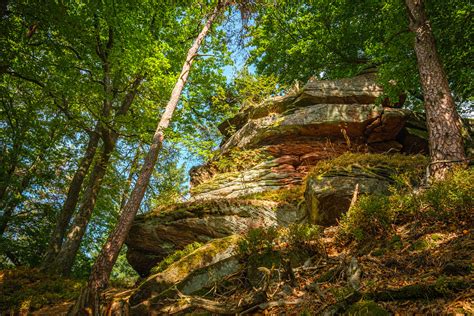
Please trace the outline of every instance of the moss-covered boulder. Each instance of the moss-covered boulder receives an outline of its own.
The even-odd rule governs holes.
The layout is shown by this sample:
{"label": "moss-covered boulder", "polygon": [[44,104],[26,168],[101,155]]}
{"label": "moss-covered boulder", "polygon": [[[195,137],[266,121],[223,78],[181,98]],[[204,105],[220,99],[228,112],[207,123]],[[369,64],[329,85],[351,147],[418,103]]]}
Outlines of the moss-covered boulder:
{"label": "moss-covered boulder", "polygon": [[331,161],[322,162],[316,166],[307,178],[306,183],[305,199],[310,223],[326,226],[335,225],[338,219],[349,209],[355,191],[359,194],[388,194],[390,185],[394,183],[394,176],[403,172],[408,172],[419,175],[423,173],[426,160],[423,156],[386,155],[376,154],[345,154]]}
{"label": "moss-covered boulder", "polygon": [[219,199],[215,200],[188,202],[161,209],[136,218],[126,241],[127,247],[127,259],[134,269],[142,276],[146,276],[154,265],[172,253],[196,242],[204,243],[215,238],[219,238],[231,235],[244,233],[251,228],[285,225],[298,220],[305,216],[304,210],[287,206],[282,208],[280,202],[254,199]]}
{"label": "moss-covered boulder", "polygon": [[164,298],[175,297],[177,294],[177,290],[184,294],[192,294],[209,287],[223,279],[224,277],[237,272],[241,269],[241,265],[239,261],[237,249],[241,237],[236,235],[213,240],[172,264],[164,271],[151,276],[144,281],[131,296],[129,300],[132,315],[144,315],[156,312],[160,308],[160,303]]}

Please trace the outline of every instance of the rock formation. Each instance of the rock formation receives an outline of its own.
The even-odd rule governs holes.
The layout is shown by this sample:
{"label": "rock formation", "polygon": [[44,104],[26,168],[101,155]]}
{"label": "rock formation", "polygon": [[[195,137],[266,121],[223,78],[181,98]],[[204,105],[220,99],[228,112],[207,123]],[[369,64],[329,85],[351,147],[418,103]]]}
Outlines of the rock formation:
{"label": "rock formation", "polygon": [[[293,223],[311,223],[325,226],[334,225],[348,209],[355,194],[387,194],[397,175],[407,171],[416,173],[419,181],[427,162],[426,157],[413,154],[427,154],[428,150],[425,116],[404,109],[385,107],[377,102],[383,90],[374,83],[374,74],[367,74],[355,78],[330,81],[311,81],[302,89],[283,96],[273,97],[258,105],[246,107],[218,127],[225,138],[214,158],[205,164],[191,170],[191,199],[187,202],[162,208],[136,217],[126,242],[128,247],[127,258],[136,271],[147,278],[130,296],[130,313],[138,315],[160,312],[163,298],[202,291],[226,276],[246,268],[242,265],[245,255],[236,251],[241,235],[253,228],[279,226],[287,226]],[[167,263],[180,250],[196,242],[206,244],[174,262],[163,271],[151,273],[153,267],[166,258],[162,263]],[[267,265],[270,269],[276,261],[258,257],[266,262],[246,265],[254,268],[253,274],[259,279],[261,272],[255,268]],[[467,144],[472,143],[472,124],[466,124]],[[249,280],[253,272],[246,270]]]}
{"label": "rock formation", "polygon": [[[235,197],[300,184],[311,167],[321,160],[338,156],[346,151],[371,152],[377,153],[421,150],[426,148],[414,147],[409,140],[404,148],[402,144],[406,139],[397,139],[411,113],[407,110],[384,107],[376,104],[377,98],[381,96],[383,90],[373,82],[373,73],[349,79],[331,81],[311,81],[302,90],[286,96],[272,98],[257,106],[245,108],[234,117],[221,124],[219,128],[226,138],[216,158],[203,166],[195,168],[191,171],[192,194],[194,200],[224,197]],[[233,157],[237,162],[256,150],[260,152],[259,160],[245,166],[228,171],[219,169],[219,162]]]}
{"label": "rock formation", "polygon": [[[416,152],[426,152],[426,142],[423,138],[423,125],[418,117],[407,110],[384,107],[375,103],[382,94],[382,89],[374,83],[374,74],[366,74],[355,78],[330,81],[311,81],[302,89],[284,96],[273,97],[259,105],[244,108],[232,118],[218,126],[225,138],[216,157],[204,165],[190,170],[192,201],[159,210],[137,217],[131,230],[127,242],[128,250],[127,257],[132,266],[142,275],[147,275],[152,267],[172,252],[196,241],[203,242],[233,234],[240,234],[252,228],[284,225],[309,219],[316,223],[326,225],[333,224],[338,216],[346,210],[355,184],[360,183],[360,193],[375,191],[385,192],[389,184],[388,177],[361,170],[332,177],[328,174],[316,182],[314,176],[308,180],[307,205],[314,206],[316,196],[319,202],[316,221],[314,208],[307,211],[303,201],[297,201],[293,204],[273,201],[255,201],[255,195],[267,192],[300,186],[312,167],[322,160],[336,157],[348,151],[377,153]],[[338,189],[332,191],[326,189],[330,185]]]}

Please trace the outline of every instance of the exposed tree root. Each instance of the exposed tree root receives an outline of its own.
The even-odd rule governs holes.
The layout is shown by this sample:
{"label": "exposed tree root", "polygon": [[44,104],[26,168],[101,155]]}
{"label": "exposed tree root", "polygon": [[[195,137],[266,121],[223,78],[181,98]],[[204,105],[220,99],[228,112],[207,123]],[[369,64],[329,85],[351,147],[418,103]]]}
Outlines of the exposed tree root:
{"label": "exposed tree root", "polygon": [[434,299],[451,295],[453,294],[473,287],[474,283],[471,279],[467,281],[456,279],[454,280],[447,280],[443,282],[439,282],[427,284],[422,283],[406,286],[396,289],[390,289],[373,292],[361,292],[355,291],[345,296],[345,297],[334,304],[329,306],[324,306],[322,309],[324,315],[334,315],[343,312],[351,305],[362,299],[377,301],[413,300],[420,299]]}
{"label": "exposed tree root", "polygon": [[412,300],[415,299],[433,299],[446,296],[464,290],[474,287],[474,281],[470,280],[469,281],[456,279],[454,280],[447,280],[443,282],[437,282],[433,284],[417,284],[405,286],[397,289],[387,289],[387,290],[363,294],[364,298],[370,299],[376,301]]}
{"label": "exposed tree root", "polygon": [[163,307],[158,311],[164,314],[175,314],[190,309],[202,309],[212,313],[227,315],[238,314],[260,304],[265,301],[265,297],[264,293],[257,293],[257,294],[240,301],[232,302],[220,302],[195,296],[187,296],[180,293],[180,300],[173,304]]}

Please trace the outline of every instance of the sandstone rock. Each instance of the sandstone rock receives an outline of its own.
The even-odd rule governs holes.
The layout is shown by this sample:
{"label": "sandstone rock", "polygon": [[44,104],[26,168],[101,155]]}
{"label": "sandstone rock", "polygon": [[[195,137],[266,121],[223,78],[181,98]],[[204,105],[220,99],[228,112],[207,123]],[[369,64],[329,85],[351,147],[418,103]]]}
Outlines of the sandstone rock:
{"label": "sandstone rock", "polygon": [[386,109],[370,104],[319,104],[298,109],[292,113],[274,114],[255,120],[251,120],[241,129],[237,132],[221,147],[224,156],[226,151],[235,148],[258,147],[269,155],[268,159],[248,169],[230,173],[221,173],[209,166],[194,169],[191,174],[193,199],[202,199],[244,196],[248,194],[281,188],[290,185],[300,184],[308,169],[298,167],[303,166],[314,166],[318,161],[338,156],[345,152],[353,150],[378,153],[385,152],[399,152],[402,147],[395,139],[404,125],[404,123],[410,112],[406,110],[396,109]]}
{"label": "sandstone rock", "polygon": [[127,258],[132,267],[142,276],[147,275],[153,266],[167,256],[177,250],[182,249],[187,245],[194,242],[206,242],[212,239],[245,232],[251,228],[281,225],[287,225],[292,220],[296,221],[305,216],[304,211],[296,209],[279,209],[279,203],[267,201],[226,199],[222,200],[198,201],[176,205],[170,208],[142,216],[138,216],[135,220],[126,241],[128,247]]}
{"label": "sandstone rock", "polygon": [[342,103],[351,104],[355,103],[362,104],[371,104],[383,93],[383,89],[375,83],[375,73],[371,73],[351,78],[347,78],[336,80],[317,80],[309,81],[305,86],[295,102],[298,105],[325,103]]}
{"label": "sandstone rock", "polygon": [[321,175],[312,175],[307,178],[305,197],[309,216],[310,223],[326,226],[334,225],[343,213],[347,212],[357,185],[359,194],[365,194],[369,193],[376,194],[388,194],[388,187],[392,182],[388,175],[395,171],[384,168],[373,168],[365,170],[357,165],[351,168],[340,170],[336,169]]}
{"label": "sandstone rock", "polygon": [[344,137],[340,130],[344,128],[348,136],[352,139],[358,139],[363,138],[366,127],[379,116],[382,114],[382,107],[371,104],[318,104],[294,110],[292,113],[271,114],[261,118],[251,120],[228,139],[226,143],[221,146],[221,151],[225,152],[230,149],[235,147],[242,148],[254,148],[258,146],[266,145],[279,142],[289,137],[301,137],[310,136],[314,138],[324,139],[340,139]]}
{"label": "sandstone rock", "polygon": [[343,213],[347,212],[357,186],[358,186],[358,195],[365,194],[389,194],[388,188],[394,181],[392,176],[404,172],[410,172],[411,181],[419,181],[424,173],[427,162],[426,158],[420,155],[410,156],[399,154],[354,154],[348,153],[334,159],[317,165],[307,178],[305,196],[309,220],[312,223],[327,226],[334,225]]}
{"label": "sandstone rock", "polygon": [[404,127],[398,135],[397,140],[403,145],[402,150],[404,153],[415,154],[429,154],[428,137],[428,133],[426,125],[426,119],[424,114],[415,112],[412,112],[409,116]]}
{"label": "sandstone rock", "polygon": [[271,113],[283,113],[291,108],[317,104],[372,104],[382,93],[382,88],[375,84],[375,74],[365,74],[358,77],[335,80],[316,80],[308,82],[303,89],[285,96],[278,96],[269,99],[257,106],[244,109],[232,118],[220,124],[219,129],[225,137],[229,137],[236,131],[240,129],[251,119],[257,119],[267,116]]}
{"label": "sandstone rock", "polygon": [[228,275],[235,273],[241,269],[238,256],[237,249],[238,243],[241,237],[237,235],[233,235],[224,238],[216,239],[203,246],[169,266],[165,271],[149,277],[145,280],[131,296],[129,300],[131,315],[146,315],[156,311],[162,299],[177,296],[177,289],[182,293],[188,295],[196,292],[204,288],[208,288]]}
{"label": "sandstone rock", "polygon": [[[289,95],[271,98],[259,105],[244,108],[234,117],[223,123],[220,128],[227,140],[220,146],[219,154],[214,161],[203,166],[194,168],[190,171],[193,200],[228,197],[238,197],[253,193],[282,188],[289,185],[299,184],[311,167],[321,160],[336,157],[348,151],[381,153],[382,152],[400,152],[403,147],[397,138],[411,112],[407,110],[385,107],[375,104],[376,99],[382,95],[382,89],[375,84],[375,74],[368,74],[349,79],[310,81],[304,88]],[[215,167],[216,163],[230,155],[237,149],[244,152],[258,149],[268,154],[267,158],[257,164],[252,164],[233,172],[222,172]]]}

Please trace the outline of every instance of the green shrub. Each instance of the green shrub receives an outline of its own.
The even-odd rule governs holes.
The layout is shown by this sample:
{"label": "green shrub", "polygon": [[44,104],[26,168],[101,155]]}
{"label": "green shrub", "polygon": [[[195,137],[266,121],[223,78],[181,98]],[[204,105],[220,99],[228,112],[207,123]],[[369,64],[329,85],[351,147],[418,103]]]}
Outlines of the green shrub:
{"label": "green shrub", "polygon": [[391,234],[391,225],[401,221],[405,222],[415,217],[419,220],[430,222],[441,221],[451,223],[471,218],[474,207],[474,168],[457,170],[445,180],[436,182],[427,188],[417,190],[407,183],[403,185],[398,184],[391,188],[391,196],[361,196],[357,202],[343,217],[340,223],[339,237],[343,239],[355,239],[360,241],[369,238],[373,238],[377,236],[386,237]]}
{"label": "green shrub", "polygon": [[389,226],[393,219],[394,214],[389,205],[389,199],[387,196],[379,195],[365,195],[360,197],[356,204],[348,210],[347,214],[344,214],[340,222],[339,229],[340,234],[345,237],[352,237],[359,241],[382,234],[385,234],[389,228]]}
{"label": "green shrub", "polygon": [[189,244],[184,248],[182,250],[178,250],[173,253],[165,258],[154,267],[152,268],[150,273],[152,274],[156,274],[161,272],[167,269],[170,265],[184,257],[188,255],[202,246],[203,244],[198,242],[194,242],[194,243]]}
{"label": "green shrub", "polygon": [[243,150],[239,148],[233,148],[225,154],[217,157],[211,163],[211,167],[216,168],[219,173],[233,172],[251,168],[264,160],[270,156],[268,154],[259,149]]}
{"label": "green shrub", "polygon": [[258,228],[249,230],[245,237],[239,243],[239,251],[241,254],[248,255],[258,253],[263,253],[272,250],[279,235],[279,231],[274,227],[267,228]]}
{"label": "green shrub", "polygon": [[307,250],[311,252],[317,252],[321,253],[324,251],[324,247],[320,240],[320,231],[319,226],[310,224],[294,224],[288,227],[288,236],[287,234],[288,243],[291,247],[301,249]]}
{"label": "green shrub", "polygon": [[318,225],[306,224],[294,224],[286,228],[281,227],[279,228],[272,227],[266,228],[258,228],[249,231],[239,244],[239,252],[245,255],[260,253],[270,252],[285,244],[285,248],[290,251],[295,250],[304,250],[313,253],[317,252],[324,253],[324,248],[320,240],[320,231]]}

